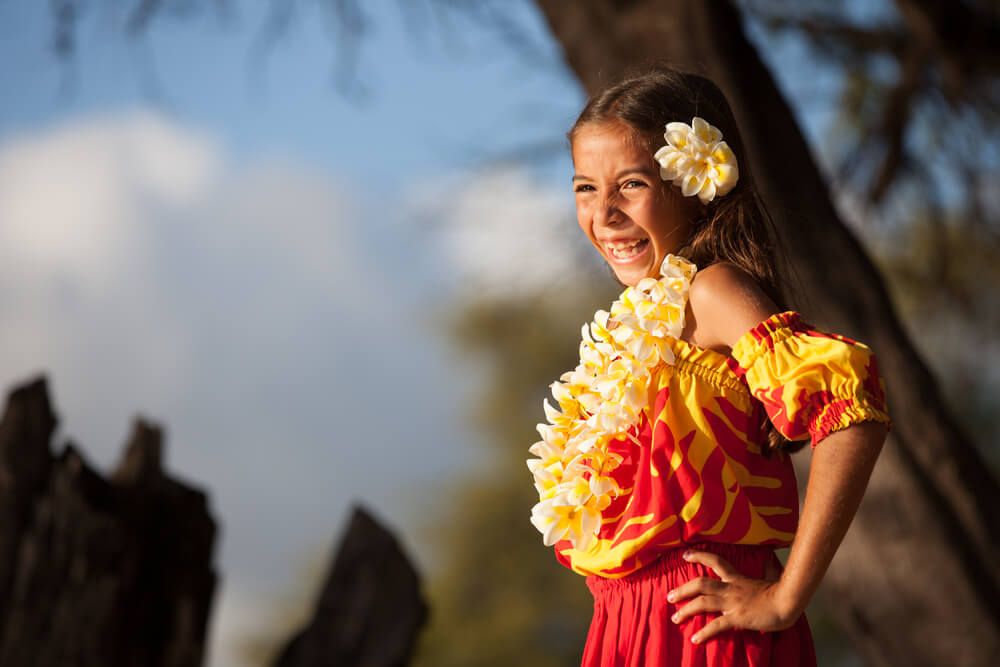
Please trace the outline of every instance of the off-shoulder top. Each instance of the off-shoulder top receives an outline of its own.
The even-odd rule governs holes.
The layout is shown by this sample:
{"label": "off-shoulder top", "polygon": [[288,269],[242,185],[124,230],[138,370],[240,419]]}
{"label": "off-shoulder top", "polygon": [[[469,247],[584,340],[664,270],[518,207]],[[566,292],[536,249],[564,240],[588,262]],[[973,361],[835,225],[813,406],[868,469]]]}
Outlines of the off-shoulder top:
{"label": "off-shoulder top", "polygon": [[586,552],[574,549],[567,539],[555,543],[556,560],[579,574],[618,578],[640,569],[666,549],[697,541],[790,546],[798,524],[799,500],[793,467],[788,452],[776,451],[763,455],[766,418],[789,440],[808,440],[814,448],[829,434],[857,422],[876,421],[892,426],[885,403],[885,388],[874,353],[867,345],[842,335],[816,330],[794,310],[772,315],[743,334],[733,346],[730,356],[677,339],[670,339],[676,361],[653,368],[647,409],[630,432],[634,437],[611,441],[610,449],[624,458],[612,474],[623,491],[602,513],[601,529]]}

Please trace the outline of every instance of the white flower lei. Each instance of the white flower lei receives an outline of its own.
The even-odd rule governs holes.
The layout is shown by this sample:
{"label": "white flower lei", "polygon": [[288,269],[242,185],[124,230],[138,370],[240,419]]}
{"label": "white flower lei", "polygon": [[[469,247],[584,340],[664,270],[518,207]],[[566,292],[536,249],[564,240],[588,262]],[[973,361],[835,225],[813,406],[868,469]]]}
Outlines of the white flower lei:
{"label": "white flower lei", "polygon": [[593,322],[583,325],[579,365],[549,386],[562,411],[553,408],[546,397],[542,403],[548,422],[536,426],[542,438],[528,449],[538,458],[526,460],[540,498],[531,513],[531,523],[543,534],[546,547],[567,538],[577,550],[587,550],[601,527],[601,512],[623,491],[609,474],[622,462],[620,456],[607,450],[611,440],[636,437],[628,431],[638,423],[646,402],[651,370],[660,363],[674,364],[674,355],[668,340],[681,336],[689,288],[698,267],[682,257],[668,253],[660,266],[661,279],[645,278],[635,286],[626,288],[608,311],[597,310]]}

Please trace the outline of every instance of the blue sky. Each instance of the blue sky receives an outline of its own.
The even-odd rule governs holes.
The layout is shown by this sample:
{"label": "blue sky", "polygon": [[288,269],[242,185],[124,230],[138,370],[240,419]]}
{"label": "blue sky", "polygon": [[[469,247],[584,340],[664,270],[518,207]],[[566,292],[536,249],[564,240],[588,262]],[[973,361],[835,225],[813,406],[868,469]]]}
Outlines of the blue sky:
{"label": "blue sky", "polygon": [[[371,91],[360,103],[337,94],[332,84],[335,54],[317,11],[306,2],[299,20],[262,62],[253,56],[266,3],[232,2],[235,16],[222,20],[210,13],[178,23],[166,19],[138,43],[122,37],[113,2],[89,2],[72,64],[58,63],[49,49],[53,31],[47,2],[0,2],[0,196],[0,336],[9,343],[0,355],[0,378],[7,389],[36,372],[46,371],[61,423],[58,442],[71,435],[96,465],[106,469],[118,458],[132,416],[140,412],[166,425],[168,467],[207,489],[222,529],[217,560],[224,577],[213,620],[212,665],[242,665],[235,643],[266,621],[268,605],[292,585],[301,563],[328,549],[352,500],[363,500],[403,535],[423,566],[432,566],[416,529],[421,502],[437,480],[483,464],[482,445],[463,419],[484,368],[455,353],[434,323],[465,290],[531,289],[548,284],[577,257],[562,250],[580,247],[570,215],[569,163],[565,152],[529,166],[489,165],[490,159],[539,144],[557,145],[584,100],[530,2],[511,2],[511,16],[530,38],[530,56],[456,14],[450,32],[428,27],[417,40],[405,30],[395,2],[367,2],[374,30],[364,37],[356,72]],[[795,70],[781,73],[793,96],[811,97],[819,79]],[[827,120],[822,108],[803,107],[814,136]],[[793,42],[769,45],[773,57],[802,56]]]}
{"label": "blue sky", "polygon": [[299,18],[263,57],[257,48],[268,3],[232,3],[234,16],[221,18],[211,12],[178,22],[166,17],[142,40],[130,40],[114,28],[124,20],[103,7],[128,3],[92,3],[78,31],[78,58],[70,66],[59,66],[51,52],[51,18],[44,3],[10,2],[0,5],[4,51],[12,55],[0,66],[3,79],[18,94],[5,102],[0,118],[4,133],[42,126],[67,116],[99,112],[116,107],[152,104],[170,113],[175,120],[213,132],[236,158],[263,153],[289,153],[354,180],[372,192],[395,191],[429,169],[448,168],[562,131],[578,107],[583,95],[566,74],[531,2],[512,2],[513,17],[542,58],[529,62],[493,32],[472,24],[459,13],[450,13],[452,24],[467,31],[460,38],[431,24],[416,33],[406,30],[396,2],[366,3],[372,14],[372,30],[362,38],[356,73],[371,93],[361,101],[337,95],[333,82],[336,53],[320,13],[311,3],[300,3]]}

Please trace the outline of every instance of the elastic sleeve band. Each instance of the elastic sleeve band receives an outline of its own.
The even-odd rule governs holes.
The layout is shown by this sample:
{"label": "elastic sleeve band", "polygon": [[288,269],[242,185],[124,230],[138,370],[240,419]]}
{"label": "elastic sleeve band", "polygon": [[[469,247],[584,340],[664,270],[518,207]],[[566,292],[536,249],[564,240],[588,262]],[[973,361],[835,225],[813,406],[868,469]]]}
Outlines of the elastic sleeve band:
{"label": "elastic sleeve band", "polygon": [[770,316],[743,334],[733,345],[731,355],[738,366],[733,371],[744,378],[753,396],[763,404],[768,417],[778,431],[789,440],[810,440],[813,447],[831,433],[855,423],[870,421],[885,423],[891,428],[891,420],[886,410],[884,379],[879,375],[877,358],[867,345],[842,335],[818,330],[803,320],[797,311],[785,311]]}

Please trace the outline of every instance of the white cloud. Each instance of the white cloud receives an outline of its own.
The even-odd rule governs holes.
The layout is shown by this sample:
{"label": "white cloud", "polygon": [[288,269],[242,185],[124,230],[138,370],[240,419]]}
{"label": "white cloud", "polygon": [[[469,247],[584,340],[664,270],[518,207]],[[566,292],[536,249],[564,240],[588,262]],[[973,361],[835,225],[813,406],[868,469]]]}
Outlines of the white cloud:
{"label": "white cloud", "polygon": [[[155,115],[139,112],[113,119],[101,118],[15,139],[0,147],[0,300],[3,310],[0,333],[7,343],[0,355],[0,369],[8,382],[45,369],[58,370],[54,392],[68,390],[86,402],[86,414],[100,414],[105,395],[96,390],[95,378],[128,391],[155,388],[160,396],[178,391],[188,358],[176,315],[161,305],[158,291],[163,287],[145,274],[152,254],[146,236],[151,227],[150,212],[183,208],[205,193],[218,177],[218,153],[205,138],[178,130]],[[124,432],[124,420],[115,426]]]}
{"label": "white cloud", "polygon": [[596,254],[577,225],[570,194],[556,189],[521,168],[505,167],[475,173],[472,177],[453,177],[433,186],[423,186],[413,198],[415,206],[425,218],[439,221],[437,228],[443,262],[442,271],[464,290],[491,299],[517,298],[557,291],[571,285],[583,275],[594,272],[601,264]]}
{"label": "white cloud", "polygon": [[97,119],[87,123],[62,127],[45,134],[17,138],[4,146],[0,159],[0,250],[7,272],[17,270],[19,277],[30,278],[45,274],[61,276],[82,288],[106,289],[110,279],[135,249],[139,229],[134,224],[146,199],[174,206],[191,202],[213,182],[218,170],[218,153],[205,138],[180,131],[153,114],[138,112],[119,119]]}
{"label": "white cloud", "polygon": [[[367,225],[362,202],[352,201],[328,174],[291,162],[257,161],[236,165],[212,139],[152,113],[136,112],[81,121],[0,143],[0,362],[0,378],[7,387],[45,370],[63,428],[101,468],[117,460],[133,414],[140,410],[167,427],[168,467],[209,490],[214,514],[222,521],[220,567],[228,591],[278,591],[287,586],[301,553],[334,534],[352,500],[362,499],[399,527],[414,518],[413,491],[420,483],[469,465],[474,447],[460,425],[461,398],[474,379],[452,364],[440,342],[414,325],[417,304],[404,301],[412,291],[394,289],[399,280],[419,281],[420,276],[394,273],[418,270],[385,259],[394,239],[389,228]],[[225,617],[254,603],[218,599],[212,664],[239,664],[232,648],[249,619]]]}

